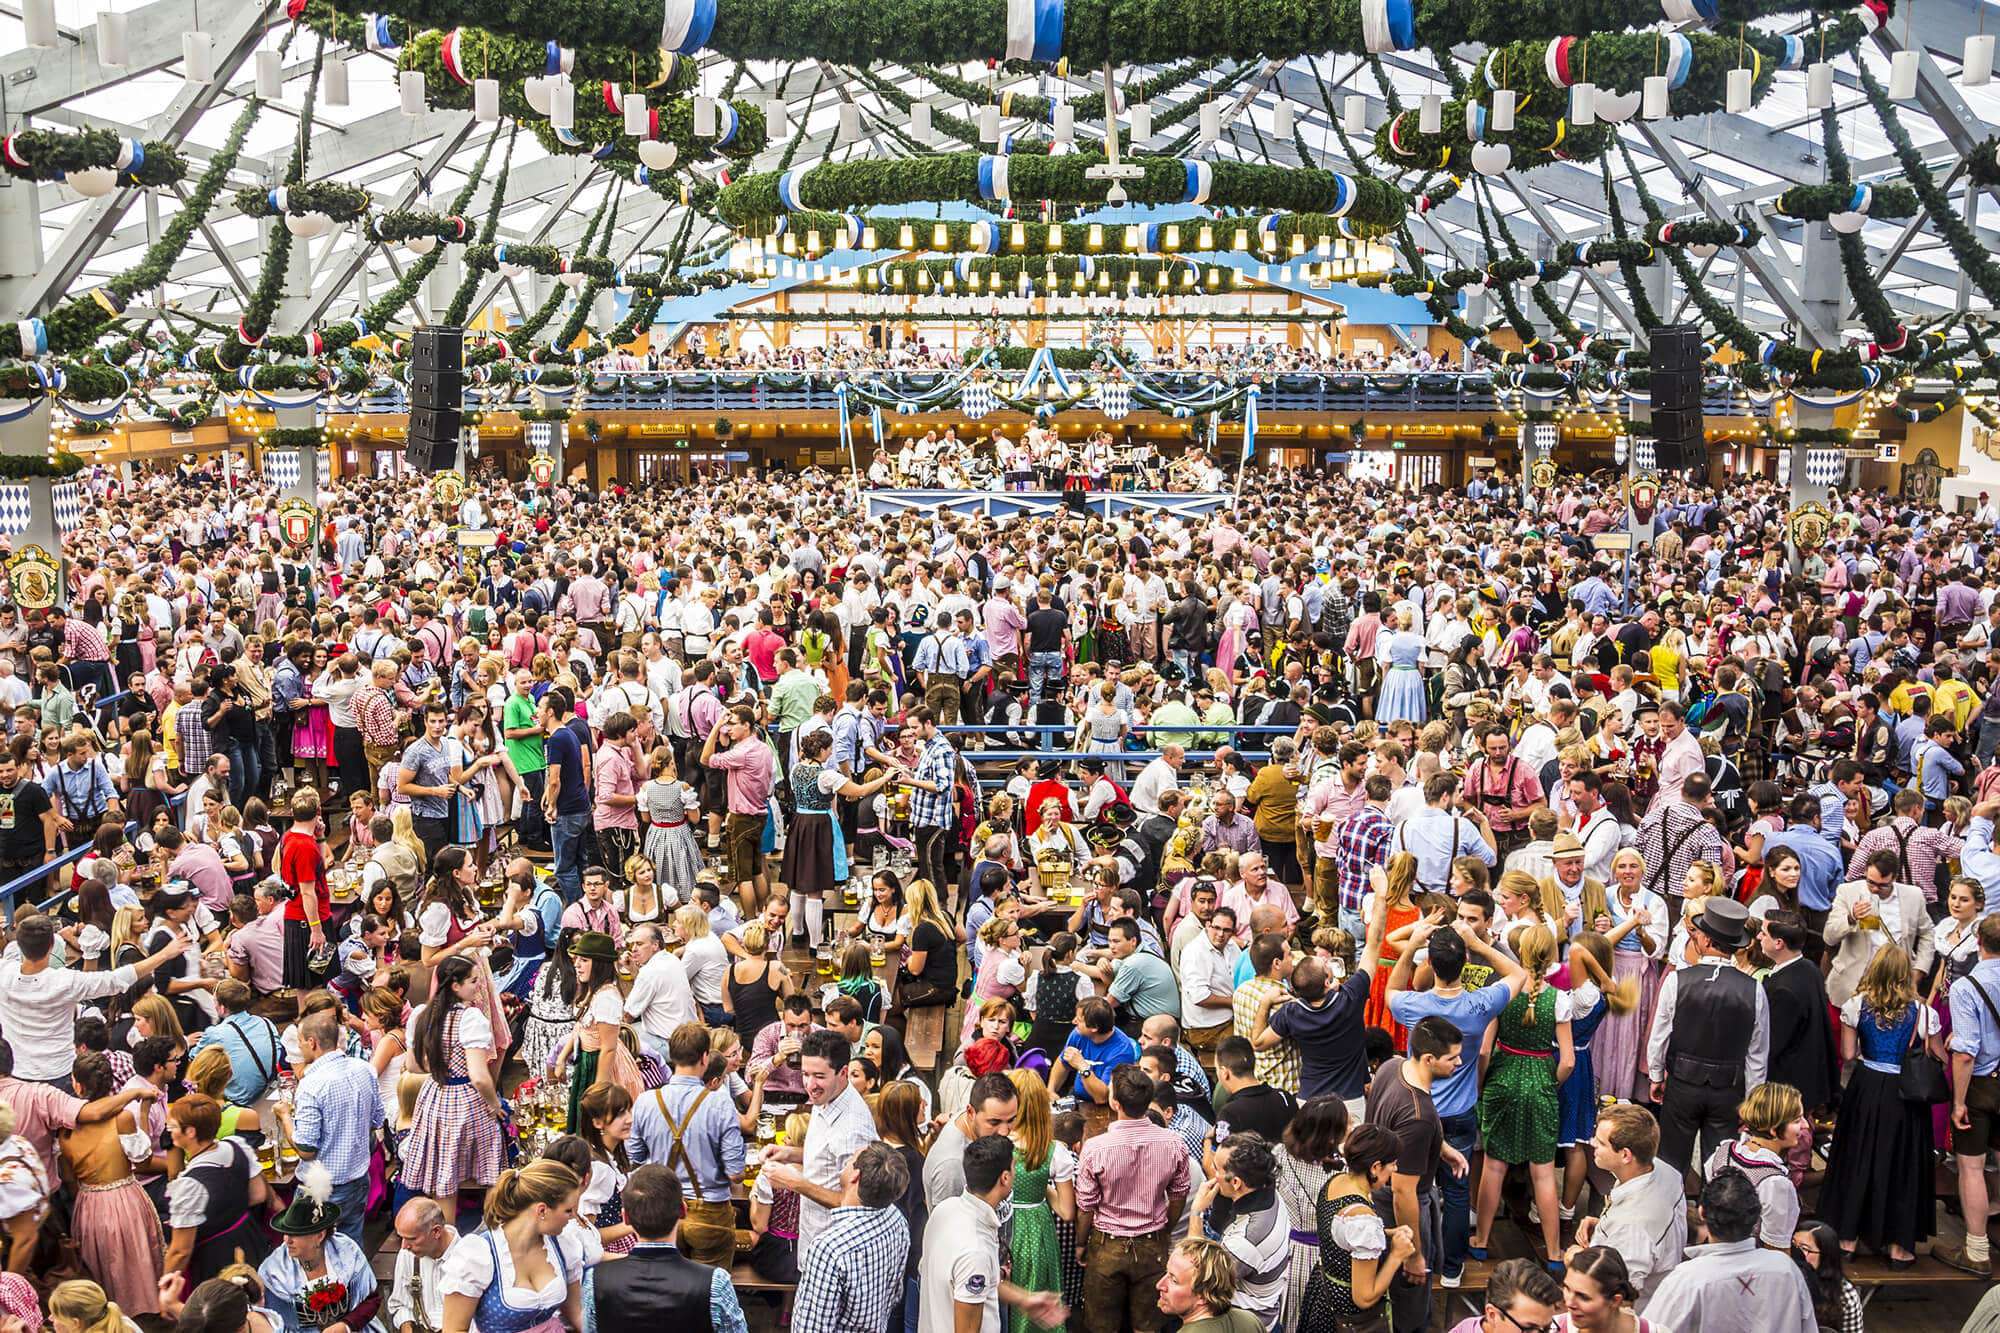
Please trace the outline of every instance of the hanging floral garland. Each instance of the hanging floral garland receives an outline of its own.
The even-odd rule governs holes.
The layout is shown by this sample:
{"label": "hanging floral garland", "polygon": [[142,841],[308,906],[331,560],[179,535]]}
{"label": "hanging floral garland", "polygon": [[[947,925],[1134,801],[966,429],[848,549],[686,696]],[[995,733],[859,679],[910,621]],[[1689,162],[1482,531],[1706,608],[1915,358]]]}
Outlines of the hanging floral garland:
{"label": "hanging floral garland", "polygon": [[884,217],[803,211],[779,218],[774,235],[765,236],[808,259],[832,248],[927,250],[943,253],[1011,254],[1092,253],[1148,255],[1227,251],[1284,255],[1298,247],[1313,251],[1351,244],[1346,219],[1325,214],[1278,213],[1262,216],[1129,224],[1055,223],[1019,220],[949,221],[909,216]]}
{"label": "hanging floral garland", "polygon": [[0,138],[0,169],[19,179],[38,181],[66,181],[85,195],[103,195],[120,186],[160,188],[179,183],[186,176],[186,162],[177,147],[165,141],[129,139],[104,130],[62,131],[30,128]]}
{"label": "hanging floral garland", "polygon": [[365,215],[371,202],[369,191],[340,181],[298,183],[266,190],[253,187],[237,191],[234,201],[239,213],[252,218],[281,217],[292,219],[316,215],[326,218],[334,225],[344,225]]}
{"label": "hanging floral garland", "polygon": [[[1511,170],[1525,171],[1557,161],[1594,161],[1603,155],[1615,131],[1609,124],[1575,126],[1565,116],[1517,115],[1511,131],[1493,130],[1486,107],[1476,102],[1446,102],[1440,107],[1439,132],[1428,134],[1421,132],[1421,112],[1407,109],[1394,114],[1375,131],[1375,156],[1394,166],[1426,170],[1444,169],[1492,171]],[[1505,150],[1501,157],[1488,157],[1494,149]]]}

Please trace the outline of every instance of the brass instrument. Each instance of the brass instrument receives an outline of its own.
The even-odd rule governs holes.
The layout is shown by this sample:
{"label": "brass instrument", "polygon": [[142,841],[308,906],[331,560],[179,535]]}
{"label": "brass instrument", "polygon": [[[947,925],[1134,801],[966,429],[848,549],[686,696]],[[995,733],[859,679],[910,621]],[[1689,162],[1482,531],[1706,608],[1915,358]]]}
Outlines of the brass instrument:
{"label": "brass instrument", "polygon": [[408,1283],[408,1293],[411,1310],[410,1323],[417,1333],[440,1333],[428,1319],[425,1307],[421,1274],[421,1260],[414,1259]]}

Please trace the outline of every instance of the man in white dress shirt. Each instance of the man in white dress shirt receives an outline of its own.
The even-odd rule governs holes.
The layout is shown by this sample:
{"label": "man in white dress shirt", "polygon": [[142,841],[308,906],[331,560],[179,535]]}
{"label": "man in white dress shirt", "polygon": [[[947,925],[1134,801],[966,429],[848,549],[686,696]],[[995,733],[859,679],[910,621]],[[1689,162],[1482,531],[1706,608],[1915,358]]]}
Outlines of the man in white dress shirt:
{"label": "man in white dress shirt", "polygon": [[628,932],[628,951],[636,973],[624,1003],[625,1014],[636,1024],[647,1047],[663,1057],[672,1033],[681,1025],[700,1021],[685,965],[680,957],[665,949],[658,925],[640,922]]}
{"label": "man in white dress shirt", "polygon": [[1687,1249],[1685,1260],[1671,1270],[1655,1291],[1645,1311],[1648,1322],[1662,1329],[1698,1330],[1702,1333],[1815,1333],[1819,1326],[1804,1276],[1788,1253],[1760,1247],[1756,1239],[1763,1208],[1756,1189],[1745,1175],[1732,1167],[1720,1170],[1703,1191],[1700,1214],[1712,1241]]}
{"label": "man in white dress shirt", "polygon": [[764,1173],[775,1187],[792,1189],[799,1194],[798,1251],[801,1262],[842,1199],[844,1170],[856,1152],[879,1137],[871,1109],[849,1080],[847,1070],[852,1050],[846,1038],[827,1029],[814,1029],[800,1040],[800,1073],[812,1111],[799,1165],[767,1166]]}
{"label": "man in white dress shirt", "polygon": [[422,1333],[444,1329],[443,1294],[438,1285],[439,1262],[460,1235],[447,1221],[435,1200],[420,1196],[407,1202],[395,1217],[395,1229],[400,1243],[393,1276],[386,1298],[387,1323],[393,1333]]}
{"label": "man in white dress shirt", "polygon": [[1659,1126],[1650,1113],[1631,1103],[1604,1108],[1591,1142],[1594,1163],[1613,1177],[1614,1183],[1602,1215],[1580,1221],[1574,1250],[1594,1245],[1610,1246],[1625,1260],[1630,1280],[1640,1293],[1636,1308],[1642,1311],[1666,1275],[1681,1260],[1687,1238],[1687,1219],[1681,1173],[1654,1161],[1659,1141]]}

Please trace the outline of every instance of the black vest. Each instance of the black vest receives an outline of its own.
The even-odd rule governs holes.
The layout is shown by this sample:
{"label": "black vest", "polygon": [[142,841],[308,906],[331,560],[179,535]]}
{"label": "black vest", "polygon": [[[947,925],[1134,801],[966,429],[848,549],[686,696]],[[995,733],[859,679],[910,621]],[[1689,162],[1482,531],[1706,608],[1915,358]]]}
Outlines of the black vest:
{"label": "black vest", "polygon": [[684,1258],[675,1247],[664,1245],[640,1245],[619,1262],[599,1265],[593,1272],[596,1324],[600,1333],[654,1333],[670,1324],[676,1333],[712,1333],[711,1296],[714,1268]]}
{"label": "black vest", "polygon": [[1697,964],[1680,971],[1667,1060],[1669,1079],[1716,1089],[1742,1088],[1749,1046],[1753,1034],[1758,982],[1725,961],[1719,965]]}

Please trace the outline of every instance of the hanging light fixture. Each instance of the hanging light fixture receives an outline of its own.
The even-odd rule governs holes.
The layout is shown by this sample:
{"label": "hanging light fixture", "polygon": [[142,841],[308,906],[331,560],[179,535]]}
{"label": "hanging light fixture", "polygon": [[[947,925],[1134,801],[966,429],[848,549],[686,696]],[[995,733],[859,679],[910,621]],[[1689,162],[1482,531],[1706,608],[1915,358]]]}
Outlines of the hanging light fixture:
{"label": "hanging light fixture", "polygon": [[255,96],[267,101],[277,100],[282,97],[283,89],[282,60],[280,53],[275,50],[258,50],[253,58]]}
{"label": "hanging light fixture", "polygon": [[987,144],[998,144],[1000,137],[1000,110],[997,104],[989,104],[980,109],[978,121],[978,131],[980,142]]}
{"label": "hanging light fixture", "polygon": [[1993,34],[1977,33],[1967,37],[1960,74],[1961,86],[1972,87],[1986,86],[1991,83],[1995,60],[1996,40]]}
{"label": "hanging light fixture", "polygon": [[1426,93],[1420,98],[1419,119],[1419,132],[1428,135],[1439,135],[1442,130],[1442,95],[1434,93]]}
{"label": "hanging light fixture", "polygon": [[422,116],[425,111],[425,76],[421,70],[400,70],[398,81],[400,103],[402,114],[411,117]]}
{"label": "hanging light fixture", "polygon": [[923,101],[914,101],[910,108],[910,131],[913,137],[926,142],[930,139],[932,132],[932,108],[930,103]]}
{"label": "hanging light fixture", "polygon": [[1349,94],[1344,98],[1342,115],[1343,127],[1349,134],[1358,134],[1367,132],[1367,98],[1361,94]]}
{"label": "hanging light fixture", "polygon": [[1581,127],[1595,124],[1597,120],[1596,96],[1597,91],[1595,83],[1587,80],[1572,84],[1570,90],[1568,119],[1572,127]]}
{"label": "hanging light fixture", "polygon": [[1488,120],[1489,128],[1495,132],[1510,132],[1514,129],[1518,97],[1516,91],[1510,88],[1500,88],[1493,91]]}
{"label": "hanging light fixture", "polygon": [[692,110],[692,132],[696,137],[710,138],[715,137],[717,132],[717,113],[715,99],[702,95],[698,95],[693,99]]}
{"label": "hanging light fixture", "polygon": [[1221,129],[1221,106],[1218,102],[1211,100],[1201,104],[1199,115],[1199,138],[1202,143],[1211,144],[1219,140]]}
{"label": "hanging light fixture", "polygon": [[24,0],[22,11],[22,22],[24,39],[27,47],[37,49],[54,49],[58,42],[58,30],[54,0]]}
{"label": "hanging light fixture", "polygon": [[321,100],[329,107],[344,107],[350,105],[349,73],[346,61],[335,55],[329,57],[323,67],[320,91]]}
{"label": "hanging light fixture", "polygon": [[1293,137],[1295,128],[1295,111],[1293,105],[1287,99],[1280,97],[1275,105],[1273,115],[1273,134],[1280,139],[1289,139]]}
{"label": "hanging light fixture", "polygon": [[643,93],[629,92],[622,97],[623,131],[629,137],[644,138],[651,128],[649,110]]}
{"label": "hanging light fixture", "polygon": [[200,31],[189,31],[182,34],[184,80],[192,84],[206,84],[213,80],[214,72],[213,35]]}
{"label": "hanging light fixture", "polygon": [[1901,101],[1913,99],[1916,93],[1919,70],[1919,53],[1913,49],[1896,51],[1892,57],[1888,93],[1890,99]]}
{"label": "hanging light fixture", "polygon": [[1731,114],[1741,114],[1747,111],[1751,105],[1753,84],[1753,72],[1747,67],[1739,66],[1728,71],[1726,81],[1725,110]]}
{"label": "hanging light fixture", "polygon": [[1134,104],[1128,108],[1129,133],[1128,142],[1135,145],[1144,140],[1151,138],[1153,130],[1152,123],[1153,119],[1152,110],[1149,103]]}
{"label": "hanging light fixture", "polygon": [[1653,121],[1665,118],[1668,112],[1669,98],[1669,79],[1663,75],[1650,75],[1643,80],[1641,115],[1643,119]]}
{"label": "hanging light fixture", "polygon": [[548,116],[551,104],[550,86],[551,80],[542,76],[527,76],[523,82],[523,93],[524,99],[536,114]]}
{"label": "hanging light fixture", "polygon": [[862,129],[859,105],[844,102],[839,109],[838,126],[839,140],[844,143],[850,143],[862,138]]}
{"label": "hanging light fixture", "polygon": [[1052,125],[1052,141],[1057,144],[1068,144],[1074,141],[1074,108],[1066,102],[1057,105],[1054,109]]}
{"label": "hanging light fixture", "polygon": [[558,74],[549,82],[549,96],[550,102],[549,119],[551,127],[557,129],[571,129],[574,123],[575,85],[566,74]]}
{"label": "hanging light fixture", "polygon": [[99,12],[96,22],[97,58],[100,65],[107,68],[124,68],[129,62],[128,16],[122,12],[104,10]]}

